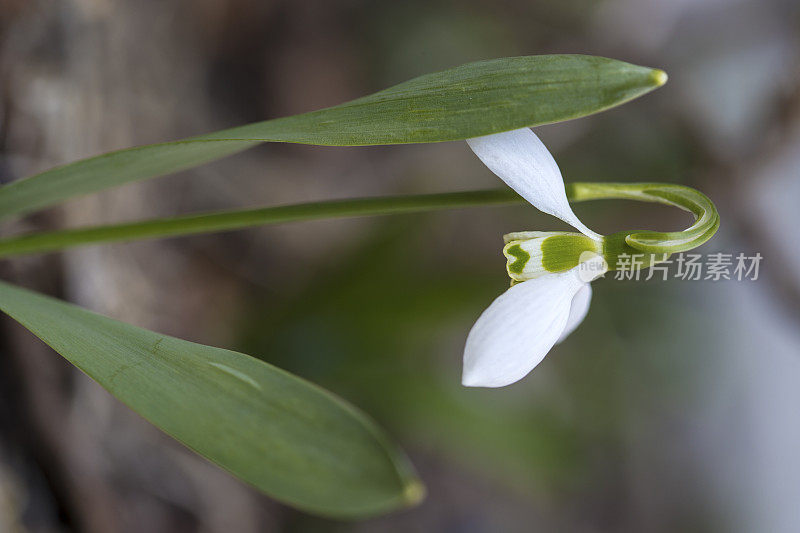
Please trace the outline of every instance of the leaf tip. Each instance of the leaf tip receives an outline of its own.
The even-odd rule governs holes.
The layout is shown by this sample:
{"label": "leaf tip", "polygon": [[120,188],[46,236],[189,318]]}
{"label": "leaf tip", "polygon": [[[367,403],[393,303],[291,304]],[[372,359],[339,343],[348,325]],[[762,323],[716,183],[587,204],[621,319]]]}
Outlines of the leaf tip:
{"label": "leaf tip", "polygon": [[653,69],[651,72],[651,78],[655,85],[655,87],[660,87],[664,85],[668,80],[668,76],[666,72],[662,70],[658,69]]}
{"label": "leaf tip", "polygon": [[403,491],[403,498],[406,504],[410,507],[415,506],[421,502],[426,497],[426,487],[417,479],[413,479],[408,482]]}

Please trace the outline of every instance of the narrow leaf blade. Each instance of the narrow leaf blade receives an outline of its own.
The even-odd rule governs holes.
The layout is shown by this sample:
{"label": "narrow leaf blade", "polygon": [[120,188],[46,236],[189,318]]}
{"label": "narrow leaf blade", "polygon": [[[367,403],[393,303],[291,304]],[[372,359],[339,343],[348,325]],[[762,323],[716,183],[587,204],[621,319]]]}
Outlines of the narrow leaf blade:
{"label": "narrow leaf blade", "polygon": [[118,151],[68,164],[13,183],[0,189],[0,218],[29,212],[56,204],[68,198],[193,167],[250,147],[260,142],[284,142],[344,146],[451,141],[578,118],[621,104],[663,85],[667,76],[661,71],[600,57],[577,55],[545,55],[496,59],[473,63],[419,77],[380,92],[333,107],[304,114],[256,123],[171,143],[163,143]]}
{"label": "narrow leaf blade", "polygon": [[403,454],[393,446],[379,428],[362,413],[331,394],[299,378],[252,357],[240,353],[184,341],[125,324],[33,292],[0,282],[0,309],[20,323],[154,425],[243,480],[282,501],[309,512],[337,517],[356,518],[389,511],[418,502],[423,489]]}

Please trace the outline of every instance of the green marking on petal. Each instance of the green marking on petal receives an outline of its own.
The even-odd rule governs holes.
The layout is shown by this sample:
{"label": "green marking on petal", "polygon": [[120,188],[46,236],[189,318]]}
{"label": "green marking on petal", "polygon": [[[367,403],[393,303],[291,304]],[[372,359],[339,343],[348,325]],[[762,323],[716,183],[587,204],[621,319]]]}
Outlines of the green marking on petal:
{"label": "green marking on petal", "polygon": [[509,255],[515,257],[514,261],[508,264],[508,269],[510,273],[519,274],[523,272],[525,266],[530,259],[530,254],[521,248],[520,244],[515,244],[506,250]]}
{"label": "green marking on petal", "polygon": [[579,264],[581,254],[588,251],[598,252],[598,243],[590,238],[580,234],[565,234],[563,235],[555,235],[544,239],[541,246],[542,252],[542,265],[544,269],[550,272],[562,272],[573,268]]}
{"label": "green marking on petal", "polygon": [[563,272],[578,265],[582,254],[588,251],[600,254],[602,250],[602,244],[587,237],[582,234],[571,232],[519,232],[505,235],[506,245],[503,251],[507,259],[507,270],[511,278],[517,281],[525,281],[556,272]]}

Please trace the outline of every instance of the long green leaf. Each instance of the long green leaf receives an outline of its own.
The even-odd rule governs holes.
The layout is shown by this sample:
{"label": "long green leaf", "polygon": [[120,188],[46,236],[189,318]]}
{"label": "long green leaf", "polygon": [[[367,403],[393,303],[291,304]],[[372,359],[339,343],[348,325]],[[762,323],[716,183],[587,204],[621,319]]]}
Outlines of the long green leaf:
{"label": "long green leaf", "polygon": [[405,458],[366,416],[326,391],[270,365],[243,354],[184,341],[125,324],[39,294],[0,282],[0,309],[15,319],[47,344],[160,429],[252,485],[286,503],[314,513],[342,517],[360,517],[396,509],[418,502],[423,491]]}
{"label": "long green leaf", "polygon": [[661,71],[600,57],[577,55],[545,55],[497,59],[473,63],[422,76],[380,92],[333,107],[304,114],[247,125],[181,141],[151,145],[118,151],[68,164],[16,182],[0,189],[0,217],[25,213],[56,204],[71,197],[196,166],[250,147],[260,142],[280,142],[348,146],[379,144],[435,142],[464,139],[529,126],[534,126],[572,119],[598,112],[631,100],[663,84],[667,76]]}

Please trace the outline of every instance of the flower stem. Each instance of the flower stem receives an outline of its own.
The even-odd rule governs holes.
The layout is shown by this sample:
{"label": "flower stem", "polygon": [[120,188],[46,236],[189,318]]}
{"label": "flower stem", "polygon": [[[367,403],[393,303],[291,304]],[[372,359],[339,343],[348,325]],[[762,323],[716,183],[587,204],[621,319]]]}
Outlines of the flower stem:
{"label": "flower stem", "polygon": [[445,193],[339,200],[252,209],[224,211],[111,225],[97,226],[23,235],[0,239],[0,258],[13,256],[51,252],[86,245],[180,236],[195,234],[220,232],[265,225],[333,218],[341,218],[412,213],[472,207],[513,204],[525,202],[516,193],[508,189]]}
{"label": "flower stem", "polygon": [[[78,246],[228,231],[264,225],[324,219],[414,213],[462,208],[523,203],[523,199],[510,189],[497,189],[460,192],[340,200],[241,210],[232,210],[111,225],[98,226],[28,234],[0,239],[0,258],[21,255],[51,252]],[[695,248],[713,236],[719,226],[719,215],[710,199],[695,189],[679,185],[658,183],[588,183],[574,182],[566,185],[566,193],[571,202],[616,198],[661,203],[675,206],[691,212],[695,218],[695,223],[682,232],[629,232],[624,234],[624,241],[637,250],[653,254],[668,254]]]}
{"label": "flower stem", "polygon": [[604,199],[624,199],[665,204],[680,208],[693,214],[695,219],[694,224],[683,231],[667,232],[644,231],[624,232],[624,242],[638,251],[650,254],[670,254],[690,250],[699,246],[711,238],[719,228],[720,218],[715,206],[709,198],[698,190],[686,186],[666,183],[590,183],[574,182],[566,185],[567,196],[571,202]]}

